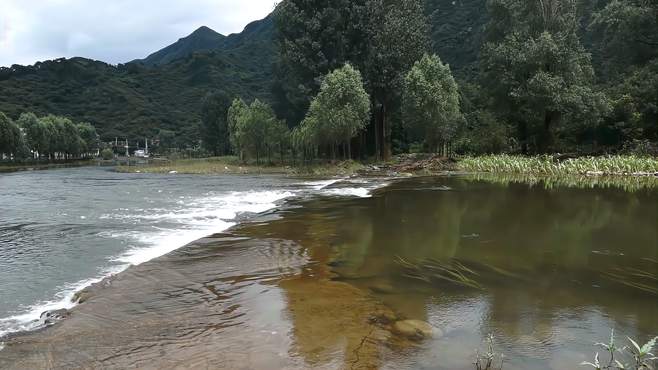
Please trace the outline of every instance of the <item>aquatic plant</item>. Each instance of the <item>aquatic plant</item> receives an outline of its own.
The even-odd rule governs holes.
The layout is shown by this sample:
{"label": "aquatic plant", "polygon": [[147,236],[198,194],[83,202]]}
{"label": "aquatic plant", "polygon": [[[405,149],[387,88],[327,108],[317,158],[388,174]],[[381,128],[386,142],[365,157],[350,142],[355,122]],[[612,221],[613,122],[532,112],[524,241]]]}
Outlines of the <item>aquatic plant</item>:
{"label": "aquatic plant", "polygon": [[493,334],[490,334],[487,339],[487,352],[483,354],[479,353],[479,348],[476,352],[476,360],[474,363],[476,370],[496,370],[495,363],[498,357],[500,360],[500,366],[496,369],[502,370],[504,363],[505,358],[503,354],[498,354],[495,352],[494,343],[495,342]]}
{"label": "aquatic plant", "polygon": [[480,275],[477,272],[455,259],[451,259],[447,261],[441,261],[434,259],[430,259],[418,262],[412,262],[397,255],[396,263],[402,267],[404,271],[403,276],[414,279],[420,280],[429,283],[435,281],[442,282],[446,282],[454,285],[481,290],[485,288],[473,278]]}
{"label": "aquatic plant", "polygon": [[458,168],[463,171],[476,172],[509,173],[523,174],[560,175],[587,175],[591,176],[612,175],[653,175],[658,173],[658,159],[651,157],[642,157],[634,155],[620,155],[596,157],[585,157],[561,159],[560,157],[547,155],[530,157],[505,154],[501,155],[495,155],[461,158],[458,163]]}
{"label": "aquatic plant", "polygon": [[550,175],[515,173],[481,173],[469,174],[463,178],[474,181],[483,181],[507,186],[507,185],[516,183],[521,184],[526,184],[533,187],[537,186],[548,190],[558,188],[599,189],[616,188],[631,192],[647,189],[658,189],[658,177],[648,176],[598,176],[576,175]]}
{"label": "aquatic plant", "polygon": [[[658,341],[658,337],[651,339],[641,347],[636,341],[629,337],[627,337],[632,346],[630,347],[626,346],[621,348],[618,347],[615,341],[614,329],[613,329],[608,343],[596,343],[595,345],[604,348],[608,355],[608,362],[602,361],[599,352],[596,353],[593,362],[583,361],[580,366],[589,366],[599,370],[633,370],[654,369],[654,365],[658,358],[651,352]],[[626,359],[614,356],[617,354],[620,356],[626,355]]]}

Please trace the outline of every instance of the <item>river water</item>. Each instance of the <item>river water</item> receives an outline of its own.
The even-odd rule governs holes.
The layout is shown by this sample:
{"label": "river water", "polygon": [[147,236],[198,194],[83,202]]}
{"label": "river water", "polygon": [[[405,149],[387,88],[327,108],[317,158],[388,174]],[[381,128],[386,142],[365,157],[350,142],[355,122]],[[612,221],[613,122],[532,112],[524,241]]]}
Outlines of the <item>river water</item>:
{"label": "river water", "polygon": [[[472,369],[475,353],[493,333],[496,351],[505,355],[505,369],[572,369],[598,351],[592,343],[606,340],[614,328],[620,343],[628,336],[644,341],[658,333],[658,193],[650,188],[631,191],[605,187],[579,188],[450,177],[305,181],[280,177],[119,174],[98,168],[73,169],[0,175],[0,329],[6,332],[38,328],[43,310],[74,306],[70,299],[74,291],[112,273],[124,271],[91,291],[90,298],[72,309],[70,317],[44,330],[6,337],[6,348],[0,352],[0,368],[216,368],[301,369],[305,368]],[[418,341],[399,335],[392,327],[392,320],[419,319],[435,327],[435,336]]]}
{"label": "river water", "polygon": [[39,317],[44,311],[73,307],[72,297],[75,292],[107,276],[163,255],[198,239],[227,229],[236,223],[236,217],[267,211],[286,198],[317,194],[367,196],[371,185],[347,186],[322,189],[335,181],[306,182],[272,176],[173,176],[138,174],[120,174],[106,168],[84,167],[69,169],[0,174],[0,337],[8,333],[36,328],[41,324]]}

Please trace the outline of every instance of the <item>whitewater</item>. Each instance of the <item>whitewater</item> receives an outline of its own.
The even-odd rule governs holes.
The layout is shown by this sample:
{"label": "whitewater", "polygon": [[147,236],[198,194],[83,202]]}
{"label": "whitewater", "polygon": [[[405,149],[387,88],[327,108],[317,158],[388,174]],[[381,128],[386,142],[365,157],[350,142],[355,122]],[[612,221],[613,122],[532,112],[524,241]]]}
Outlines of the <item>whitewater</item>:
{"label": "whitewater", "polygon": [[[81,252],[78,262],[97,265],[80,273],[63,274],[62,281],[43,291],[37,301],[34,294],[27,294],[20,286],[21,274],[16,267],[16,282],[12,286],[12,269],[8,270],[8,292],[0,293],[0,298],[9,297],[13,291],[26,297],[19,303],[0,312],[0,338],[12,333],[34,330],[44,326],[43,312],[73,308],[76,304],[74,297],[77,292],[110,276],[169,253],[202,238],[225,231],[238,223],[242,218],[272,210],[290,198],[318,196],[351,197],[370,197],[372,191],[386,184],[382,179],[370,180],[337,178],[318,181],[303,181],[280,178],[228,177],[217,179],[210,177],[143,175],[121,175],[105,172],[81,170],[45,171],[30,178],[30,174],[18,174],[6,181],[8,176],[0,179],[0,184],[19,186],[21,182],[41,181],[50,184],[50,192],[20,195],[12,200],[5,194],[4,212],[0,219],[0,230],[9,230],[0,237],[0,269],[5,265],[12,268],[11,257],[18,263],[31,264],[30,260],[11,255],[11,250],[23,248],[35,255],[34,264],[55,259],[62,260],[43,272],[44,276],[23,276],[36,279],[31,285],[37,287],[48,282],[49,278],[59,279],[61,274],[57,269],[75,269],[80,267],[66,258],[57,257],[43,258],[43,250],[59,243],[66,244],[65,253]],[[42,225],[36,212],[30,212],[31,205],[35,203],[31,196],[56,206],[57,219],[47,221],[53,226]],[[38,234],[38,230],[60,230],[52,236],[45,235],[43,241]],[[24,225],[33,225],[37,231],[32,236]],[[46,247],[39,250],[38,246],[27,246],[41,243]],[[69,236],[66,232],[84,236],[80,238]],[[119,201],[111,201],[120,193]],[[62,184],[66,190],[59,194]],[[16,234],[16,224],[21,231]],[[75,176],[82,176],[77,183]],[[79,189],[70,189],[67,184]],[[87,249],[98,249],[94,253]]]}

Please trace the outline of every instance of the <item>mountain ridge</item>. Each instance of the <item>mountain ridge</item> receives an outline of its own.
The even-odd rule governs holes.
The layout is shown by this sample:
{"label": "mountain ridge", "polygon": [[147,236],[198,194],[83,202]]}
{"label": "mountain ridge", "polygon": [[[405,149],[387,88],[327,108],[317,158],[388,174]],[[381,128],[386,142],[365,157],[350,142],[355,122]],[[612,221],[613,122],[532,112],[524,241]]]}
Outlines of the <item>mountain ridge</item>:
{"label": "mountain ridge", "polygon": [[201,26],[187,36],[153,53],[142,59],[136,59],[128,63],[136,63],[151,67],[164,65],[198,52],[213,51],[225,51],[239,46],[259,31],[263,31],[269,26],[273,25],[271,15],[262,19],[251,22],[245,26],[242,32],[229,34],[228,36],[221,34],[206,26]]}

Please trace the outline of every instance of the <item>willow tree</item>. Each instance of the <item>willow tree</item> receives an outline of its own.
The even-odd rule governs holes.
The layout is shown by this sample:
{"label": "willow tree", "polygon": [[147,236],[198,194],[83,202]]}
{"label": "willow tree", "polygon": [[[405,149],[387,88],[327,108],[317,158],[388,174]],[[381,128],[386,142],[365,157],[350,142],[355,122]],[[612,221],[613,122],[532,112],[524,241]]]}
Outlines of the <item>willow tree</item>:
{"label": "willow tree", "polygon": [[575,0],[489,0],[488,7],[491,18],[486,31],[486,41],[481,54],[484,85],[492,96],[493,108],[508,121],[516,123],[523,151],[546,152],[554,148],[555,132],[561,130],[572,130],[597,123],[608,110],[608,103],[604,96],[593,89],[594,74],[590,57],[581,44],[577,33],[579,28]]}
{"label": "willow tree", "polygon": [[8,117],[4,113],[0,112],[0,159],[3,154],[10,158],[15,157],[23,151],[23,142],[20,130],[16,124]]}
{"label": "willow tree", "polygon": [[47,125],[43,122],[33,113],[22,113],[16,123],[24,130],[26,145],[34,151],[39,158],[49,152],[49,146],[50,142],[49,137],[49,131]]}
{"label": "willow tree", "polygon": [[443,64],[437,55],[425,55],[422,59],[416,62],[405,78],[403,101],[403,121],[405,126],[415,139],[422,139],[430,150],[436,152],[442,149],[442,155],[448,155],[448,144],[454,139],[459,124],[463,123],[464,119],[460,109],[460,100],[458,87],[447,64]]}
{"label": "willow tree", "polygon": [[342,145],[345,158],[351,159],[351,140],[364,130],[369,120],[370,114],[370,99],[364,88],[361,73],[350,65],[346,65],[330,73],[324,78],[319,92],[312,102],[307,115],[306,124],[319,132],[319,136],[324,136],[331,148],[334,155],[336,146]]}
{"label": "willow tree", "polygon": [[272,152],[278,149],[281,151],[285,148],[289,139],[287,133],[287,127],[282,121],[277,119],[270,105],[257,99],[253,101],[250,105],[246,105],[242,100],[236,98],[228,111],[228,119],[231,139],[243,159],[247,156],[254,156],[258,164],[262,155],[266,154],[270,161]]}

